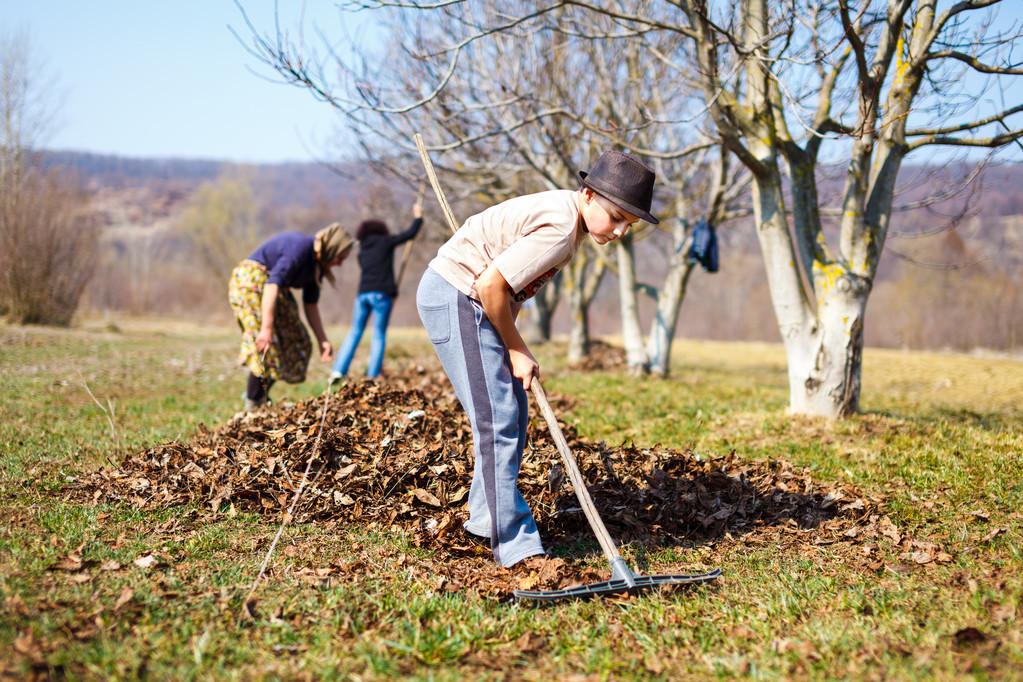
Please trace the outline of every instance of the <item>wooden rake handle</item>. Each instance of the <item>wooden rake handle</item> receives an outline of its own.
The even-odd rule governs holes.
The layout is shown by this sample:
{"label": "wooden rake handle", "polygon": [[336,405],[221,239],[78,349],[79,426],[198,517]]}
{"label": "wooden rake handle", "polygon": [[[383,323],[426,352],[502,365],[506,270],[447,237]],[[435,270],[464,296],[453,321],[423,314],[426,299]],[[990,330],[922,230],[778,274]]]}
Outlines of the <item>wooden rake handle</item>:
{"label": "wooden rake handle", "polygon": [[415,133],[414,139],[429,180],[437,198],[439,204],[452,232],[456,232],[458,228],[458,224],[455,220],[452,212],[441,187],[431,160],[422,137],[419,133]]}
{"label": "wooden rake handle", "polygon": [[620,555],[616,546],[595,507],[575,458],[569,447],[539,379],[534,376],[531,381],[531,391],[549,430],[566,468],[568,475],[584,513],[609,563],[613,563]]}
{"label": "wooden rake handle", "polygon": [[[535,400],[547,424],[552,437],[565,465],[568,475],[584,513],[608,561],[613,567],[616,559],[620,559],[620,555],[594,505],[576,461],[562,432],[542,386],[537,376],[531,379],[531,390]],[[440,184],[421,135],[415,133],[414,139],[433,190],[453,232],[457,231],[458,227]]]}

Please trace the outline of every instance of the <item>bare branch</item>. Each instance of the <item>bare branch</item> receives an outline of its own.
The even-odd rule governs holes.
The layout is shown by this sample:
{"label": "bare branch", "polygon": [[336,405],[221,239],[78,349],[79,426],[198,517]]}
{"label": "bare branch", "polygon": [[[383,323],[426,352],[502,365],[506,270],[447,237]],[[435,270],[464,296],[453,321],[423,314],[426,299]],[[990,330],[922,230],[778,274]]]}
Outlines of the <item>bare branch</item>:
{"label": "bare branch", "polygon": [[907,152],[929,145],[960,146],[968,147],[989,148],[999,147],[1019,139],[1023,138],[1023,128],[1001,134],[984,138],[961,138],[943,135],[935,135],[921,138],[912,142],[907,145]]}
{"label": "bare branch", "polygon": [[839,14],[846,37],[855,56],[855,60],[861,83],[865,83],[871,80],[866,58],[866,49],[862,39],[857,30],[856,25],[869,4],[865,2],[860,14],[854,21],[850,16],[847,0],[839,0]]}
{"label": "bare branch", "polygon": [[905,134],[908,137],[914,137],[924,135],[944,135],[952,133],[975,129],[994,122],[1004,121],[1005,118],[1019,112],[1023,111],[1023,105],[1018,105],[1012,108],[982,119],[953,126],[944,127],[940,128],[907,130]]}
{"label": "bare branch", "polygon": [[930,48],[945,29],[946,24],[953,18],[963,12],[980,9],[998,4],[1003,0],[964,0],[954,5],[941,14],[934,23],[931,30],[923,41],[921,51],[912,64],[913,69],[920,68],[929,57]]}
{"label": "bare branch", "polygon": [[934,60],[948,58],[954,59],[965,63],[976,71],[989,74],[1010,75],[1023,75],[1023,68],[1019,68],[1015,65],[1002,67],[989,65],[982,62],[975,56],[954,50],[943,50],[935,52],[931,52],[926,56],[927,60]]}
{"label": "bare branch", "polygon": [[394,8],[428,10],[449,7],[455,5],[462,4],[467,0],[442,0],[438,2],[429,3],[409,2],[391,2],[386,0],[382,0],[371,2],[367,2],[355,0],[351,0],[344,5],[352,9],[352,11],[371,10],[385,8]]}

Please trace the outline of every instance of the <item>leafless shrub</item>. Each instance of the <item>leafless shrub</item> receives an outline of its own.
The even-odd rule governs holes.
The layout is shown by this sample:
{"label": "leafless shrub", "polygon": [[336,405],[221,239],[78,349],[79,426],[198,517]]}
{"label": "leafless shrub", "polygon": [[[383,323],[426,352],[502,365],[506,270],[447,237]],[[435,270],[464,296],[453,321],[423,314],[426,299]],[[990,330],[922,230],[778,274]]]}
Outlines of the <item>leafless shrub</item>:
{"label": "leafless shrub", "polygon": [[87,201],[75,184],[59,173],[28,168],[8,175],[0,181],[0,272],[5,310],[11,319],[19,324],[50,324],[64,326],[69,324],[95,268],[97,248],[97,228],[83,211]]}

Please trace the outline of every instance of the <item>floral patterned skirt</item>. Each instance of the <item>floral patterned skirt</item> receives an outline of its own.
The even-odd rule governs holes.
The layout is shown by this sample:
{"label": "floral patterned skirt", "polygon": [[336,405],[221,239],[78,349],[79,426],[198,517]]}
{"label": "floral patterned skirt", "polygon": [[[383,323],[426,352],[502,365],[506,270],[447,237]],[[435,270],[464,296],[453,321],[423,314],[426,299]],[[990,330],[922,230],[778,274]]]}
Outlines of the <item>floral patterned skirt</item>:
{"label": "floral patterned skirt", "polygon": [[242,333],[242,340],[238,357],[239,364],[247,367],[255,376],[265,376],[290,383],[304,382],[312,350],[312,344],[309,334],[300,318],[297,303],[291,291],[286,288],[280,288],[275,307],[272,344],[262,359],[254,344],[261,327],[261,305],[263,288],[268,278],[267,269],[260,263],[247,259],[240,262],[233,271],[229,283],[229,302],[233,310]]}

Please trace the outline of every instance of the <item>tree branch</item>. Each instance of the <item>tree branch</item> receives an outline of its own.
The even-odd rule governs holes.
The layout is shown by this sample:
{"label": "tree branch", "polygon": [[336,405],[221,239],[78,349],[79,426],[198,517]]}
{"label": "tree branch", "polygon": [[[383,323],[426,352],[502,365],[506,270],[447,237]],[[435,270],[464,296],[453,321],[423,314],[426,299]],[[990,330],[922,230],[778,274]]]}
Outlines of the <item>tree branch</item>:
{"label": "tree branch", "polygon": [[1002,0],[964,0],[949,8],[938,17],[922,44],[920,54],[914,61],[912,65],[913,70],[922,67],[924,62],[928,59],[930,47],[942,32],[948,21],[962,12],[985,8],[1000,3]]}
{"label": "tree branch", "polygon": [[941,50],[943,51],[931,52],[926,55],[926,60],[950,58],[963,62],[967,64],[976,71],[989,74],[1010,75],[1023,75],[1023,68],[1009,67],[1001,67],[989,65],[982,62],[975,56],[954,50]]}
{"label": "tree branch", "polygon": [[[855,27],[854,22],[850,17],[847,0],[839,0],[839,14],[845,35],[854,54],[860,82],[865,83],[871,80],[866,58],[865,46]],[[865,3],[863,9],[857,17],[857,22],[870,3]]]}
{"label": "tree branch", "polygon": [[1023,111],[1023,105],[1018,105],[1010,109],[998,113],[986,118],[962,124],[940,128],[907,130],[905,134],[908,137],[915,137],[925,135],[941,135],[975,129],[994,122],[1003,121],[1007,117],[1019,112]]}
{"label": "tree branch", "polygon": [[1023,138],[1023,128],[986,138],[961,138],[942,135],[936,135],[920,138],[907,145],[907,153],[924,146],[931,145],[959,146],[970,147],[992,148],[1004,145],[1019,139]]}

